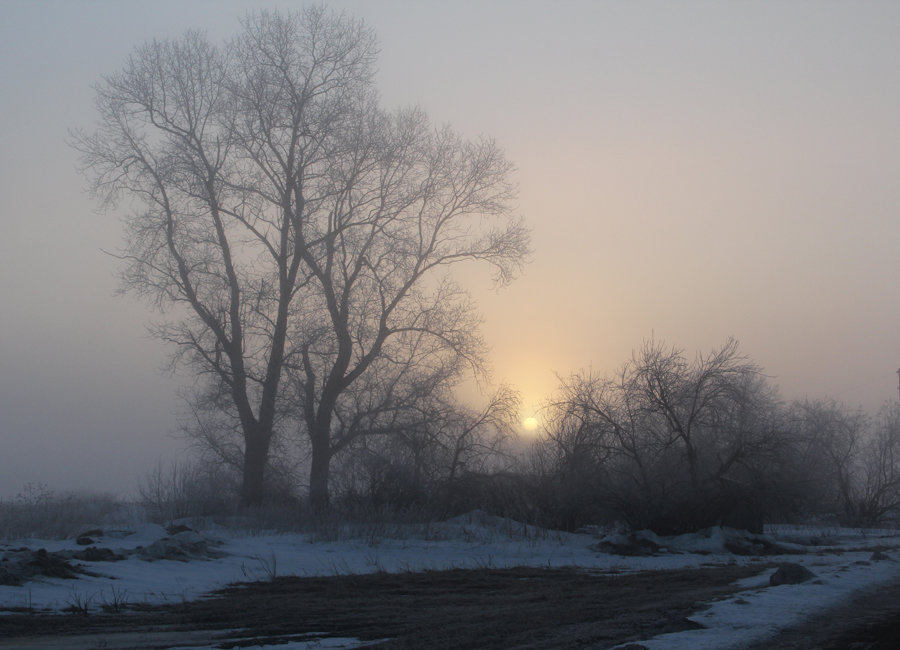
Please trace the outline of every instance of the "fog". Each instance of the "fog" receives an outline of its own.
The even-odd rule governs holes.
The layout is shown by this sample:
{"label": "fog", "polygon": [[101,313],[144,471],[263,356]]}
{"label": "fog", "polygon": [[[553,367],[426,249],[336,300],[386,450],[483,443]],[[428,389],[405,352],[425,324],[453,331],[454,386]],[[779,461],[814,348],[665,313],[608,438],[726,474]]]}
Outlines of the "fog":
{"label": "fog", "polygon": [[[712,349],[733,335],[789,398],[826,397],[871,409],[896,398],[900,348],[899,244],[900,84],[899,5],[892,3],[801,2],[751,3],[456,2],[452,3],[348,2],[329,3],[368,21],[381,42],[379,87],[386,107],[421,104],[437,123],[448,122],[467,136],[493,135],[518,167],[519,209],[533,231],[534,257],[523,277],[497,292],[482,273],[463,275],[483,312],[494,382],[508,382],[521,390],[526,416],[553,392],[559,376],[590,366],[597,372],[612,371],[651,335],[689,351]],[[0,240],[0,497],[13,495],[30,481],[61,489],[128,492],[153,463],[174,458],[184,444],[175,437],[178,387],[189,380],[166,371],[169,349],[145,335],[145,324],[160,315],[131,297],[115,296],[117,261],[101,251],[120,247],[121,231],[116,211],[99,214],[76,170],[76,153],[66,145],[67,130],[94,124],[91,84],[120,67],[134,45],[201,27],[216,41],[236,32],[239,17],[254,7],[291,8],[288,2],[0,2],[0,188],[3,234]]]}

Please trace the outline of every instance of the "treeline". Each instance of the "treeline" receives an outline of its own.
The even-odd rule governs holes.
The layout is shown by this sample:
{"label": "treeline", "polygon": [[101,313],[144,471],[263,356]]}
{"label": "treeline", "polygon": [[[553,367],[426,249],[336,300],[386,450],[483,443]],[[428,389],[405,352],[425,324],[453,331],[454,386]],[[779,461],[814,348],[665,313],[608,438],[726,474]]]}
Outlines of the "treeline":
{"label": "treeline", "polygon": [[713,352],[689,360],[682,351],[653,341],[646,343],[614,376],[598,377],[587,372],[570,377],[548,409],[546,433],[533,452],[533,476],[545,484],[544,491],[557,497],[546,513],[551,523],[570,529],[594,521],[618,519],[635,528],[649,528],[661,533],[678,533],[721,524],[761,531],[764,521],[828,520],[854,526],[873,526],[896,516],[900,507],[900,404],[887,405],[874,417],[828,400],[784,403],[758,366],[740,354],[737,341],[731,340]]}
{"label": "treeline", "polygon": [[171,348],[172,363],[194,379],[182,392],[187,411],[181,427],[203,452],[198,465],[158,471],[143,487],[149,501],[169,510],[208,510],[237,493],[245,509],[300,500],[318,513],[341,508],[370,512],[415,512],[428,517],[479,507],[566,529],[610,518],[668,533],[728,521],[755,528],[767,518],[829,512],[851,523],[872,524],[894,514],[897,504],[895,410],[870,418],[829,403],[782,405],[757,366],[741,356],[734,342],[694,360],[654,342],[648,343],[614,376],[575,375],[566,380],[543,414],[543,435],[531,449],[515,449],[518,409],[514,394],[503,388],[481,409],[471,409],[454,397],[462,377],[483,375],[487,351],[474,302],[455,276],[461,265],[487,269],[499,285],[512,281],[530,257],[530,231],[517,213],[514,166],[491,137],[467,138],[448,126],[434,125],[421,108],[383,108],[375,83],[378,47],[375,35],[363,22],[321,6],[290,13],[259,11],[248,14],[234,37],[217,43],[198,30],[137,46],[119,70],[96,84],[96,126],[69,137],[93,193],[103,207],[124,206],[121,288],[163,312],[150,331]]}
{"label": "treeline", "polygon": [[[763,523],[775,521],[825,521],[858,527],[888,523],[900,514],[900,404],[889,404],[873,415],[827,400],[784,403],[760,367],[741,354],[737,341],[731,340],[716,350],[689,359],[682,350],[654,341],[646,342],[617,372],[602,376],[586,371],[567,377],[541,412],[541,433],[527,444],[516,436],[518,407],[514,392],[501,388],[481,410],[466,410],[453,401],[437,401],[395,429],[356,439],[334,462],[331,507],[337,513],[414,518],[440,518],[476,508],[549,527],[574,530],[587,525],[619,521],[635,529],[648,528],[665,535],[695,530],[719,524],[761,531]],[[161,469],[145,481],[141,494],[163,515],[167,507],[179,516],[219,511],[229,505],[224,495],[238,493],[238,474],[207,453],[205,462],[167,472]],[[284,441],[270,461],[268,499],[304,508],[303,441]]]}

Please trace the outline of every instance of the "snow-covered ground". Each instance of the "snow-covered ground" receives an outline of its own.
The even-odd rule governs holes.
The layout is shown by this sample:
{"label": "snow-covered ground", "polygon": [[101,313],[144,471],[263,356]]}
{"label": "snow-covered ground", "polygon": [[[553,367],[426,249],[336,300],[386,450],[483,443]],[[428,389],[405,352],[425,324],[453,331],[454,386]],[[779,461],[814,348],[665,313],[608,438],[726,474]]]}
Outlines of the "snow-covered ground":
{"label": "snow-covered ground", "polygon": [[[772,529],[767,539],[793,553],[752,557],[729,553],[724,546],[731,532],[714,529],[706,533],[663,539],[646,536],[663,549],[652,555],[628,557],[597,550],[598,535],[549,532],[476,512],[447,522],[392,531],[388,536],[373,530],[337,535],[339,541],[315,541],[315,536],[293,533],[252,533],[213,527],[200,531],[210,552],[206,557],[184,561],[165,559],[150,560],[133,550],[139,546],[147,548],[168,535],[164,528],[151,524],[121,528],[108,527],[93,537],[93,546],[131,555],[117,562],[72,561],[95,574],[72,579],[34,578],[18,586],[0,586],[0,612],[21,608],[63,610],[74,606],[93,609],[139,603],[176,603],[194,599],[233,582],[269,579],[274,576],[323,576],[381,571],[418,571],[426,569],[577,566],[588,569],[624,572],[733,564],[760,564],[760,575],[741,582],[742,591],[699,612],[691,619],[705,627],[642,641],[649,648],[736,648],[765,638],[780,629],[800,622],[809,615],[840,603],[855,592],[900,579],[900,530],[870,531],[781,527]],[[763,566],[773,561],[800,563],[812,571],[817,578],[800,584],[768,586],[772,570]],[[0,553],[23,547],[53,551],[85,549],[73,540],[26,539],[0,544]],[[885,548],[890,559],[872,560],[873,547]],[[300,640],[278,648],[308,648],[310,641]],[[352,647],[354,640],[329,640],[333,647]],[[619,542],[625,538],[610,535],[606,541]]]}

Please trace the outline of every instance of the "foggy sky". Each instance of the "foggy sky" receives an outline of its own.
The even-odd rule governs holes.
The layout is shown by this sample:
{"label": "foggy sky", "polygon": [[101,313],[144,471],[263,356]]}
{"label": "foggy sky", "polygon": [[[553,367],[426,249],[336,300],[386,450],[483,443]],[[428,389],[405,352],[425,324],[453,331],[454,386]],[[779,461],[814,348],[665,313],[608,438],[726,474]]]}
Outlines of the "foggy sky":
{"label": "foggy sky", "polygon": [[[496,293],[484,273],[464,278],[480,303],[496,382],[507,381],[522,390],[526,416],[551,394],[561,376],[589,366],[599,373],[613,371],[650,335],[693,352],[713,348],[733,335],[780,387],[784,399],[827,397],[872,409],[896,397],[900,349],[898,275],[900,180],[900,4],[892,2],[365,2],[330,3],[368,21],[381,41],[379,84],[385,107],[421,104],[436,123],[448,122],[466,136],[493,135],[517,165],[518,209],[533,229],[535,259],[516,283]],[[121,246],[117,214],[97,214],[66,141],[67,129],[93,126],[92,83],[120,67],[133,47],[152,37],[176,36],[189,28],[203,28],[214,41],[233,35],[248,8],[299,6],[290,2],[0,1],[0,298],[0,497],[12,496],[27,482],[44,482],[52,488],[126,492],[159,459],[172,459],[183,443],[173,439],[179,378],[163,371],[170,349],[145,335],[145,323],[160,316],[131,297],[115,297],[117,261],[101,253]]]}

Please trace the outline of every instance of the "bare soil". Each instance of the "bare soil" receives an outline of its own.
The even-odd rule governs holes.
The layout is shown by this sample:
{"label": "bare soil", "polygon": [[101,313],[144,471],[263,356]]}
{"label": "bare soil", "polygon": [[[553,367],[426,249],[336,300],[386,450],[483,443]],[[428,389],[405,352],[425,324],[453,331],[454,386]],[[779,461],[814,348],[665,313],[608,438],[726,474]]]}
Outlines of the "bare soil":
{"label": "bare soil", "polygon": [[322,637],[355,637],[379,648],[604,648],[661,634],[699,627],[685,618],[704,608],[704,604],[737,591],[734,581],[763,571],[767,565],[751,565],[620,574],[600,573],[576,569],[544,569],[528,568],[437,571],[420,573],[356,575],[313,578],[288,577],[231,586],[205,599],[176,606],[145,607],[124,613],[80,615],[18,614],[0,616],[0,648],[166,648],[176,645],[210,643],[227,648],[297,639],[297,635],[312,633]]}

